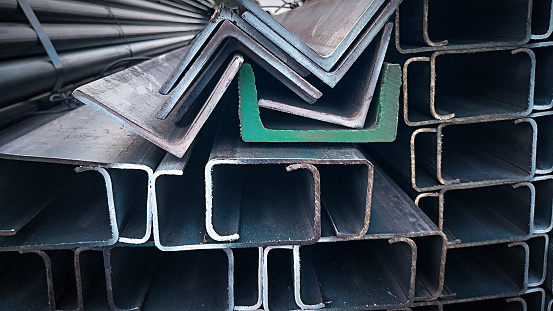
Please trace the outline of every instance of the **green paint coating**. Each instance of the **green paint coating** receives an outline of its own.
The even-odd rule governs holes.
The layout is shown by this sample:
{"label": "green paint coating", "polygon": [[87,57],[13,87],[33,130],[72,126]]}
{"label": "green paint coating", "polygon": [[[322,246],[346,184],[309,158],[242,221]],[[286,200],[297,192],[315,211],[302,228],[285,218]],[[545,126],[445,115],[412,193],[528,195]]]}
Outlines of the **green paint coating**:
{"label": "green paint coating", "polygon": [[251,66],[245,62],[240,70],[238,79],[239,87],[239,114],[242,139],[246,142],[343,142],[359,143],[380,142],[391,142],[395,140],[397,131],[399,108],[399,98],[401,83],[401,70],[399,65],[385,63],[381,73],[381,77],[376,95],[371,103],[367,117],[368,120],[374,120],[369,128],[363,129],[323,130],[283,130],[269,129],[264,126],[260,117],[254,72]]}

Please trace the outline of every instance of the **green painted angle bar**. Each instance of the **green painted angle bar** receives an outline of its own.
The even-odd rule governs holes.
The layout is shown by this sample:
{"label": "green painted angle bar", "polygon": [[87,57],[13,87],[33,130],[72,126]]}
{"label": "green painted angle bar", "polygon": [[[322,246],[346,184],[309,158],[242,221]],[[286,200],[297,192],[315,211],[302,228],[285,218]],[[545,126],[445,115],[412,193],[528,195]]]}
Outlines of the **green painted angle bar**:
{"label": "green painted angle bar", "polygon": [[[399,65],[385,63],[382,68],[378,91],[371,104],[365,125],[362,129],[352,129],[273,111],[263,111],[264,116],[276,116],[277,120],[269,118],[263,122],[258,104],[258,99],[254,72],[251,66],[245,63],[241,68],[239,74],[239,112],[241,133],[242,139],[246,142],[315,142],[354,143],[391,142],[395,140],[397,131],[399,107],[399,98],[401,83],[401,69]],[[281,122],[284,115],[288,122]]]}

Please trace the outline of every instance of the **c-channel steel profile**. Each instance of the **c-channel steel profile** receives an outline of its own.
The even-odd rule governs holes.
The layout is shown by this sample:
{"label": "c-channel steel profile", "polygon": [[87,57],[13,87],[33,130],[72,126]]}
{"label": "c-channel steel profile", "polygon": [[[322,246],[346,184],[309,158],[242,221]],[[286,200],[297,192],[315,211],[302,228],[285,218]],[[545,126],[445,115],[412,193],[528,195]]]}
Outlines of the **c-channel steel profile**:
{"label": "c-channel steel profile", "polygon": [[[503,185],[466,189],[445,189],[438,192],[423,193],[416,196],[415,203],[433,219],[438,226],[447,236],[449,245],[474,246],[516,241],[530,237],[536,232],[534,223],[536,190],[531,182],[526,182],[512,185]],[[549,219],[551,222],[551,212],[549,212]],[[550,204],[549,209],[553,208]]]}
{"label": "c-channel steel profile", "polygon": [[[410,161],[411,171],[411,182],[414,189],[420,192],[445,189],[474,187],[498,184],[514,183],[528,180],[534,175],[536,168],[536,156],[537,124],[533,119],[529,118],[500,121],[485,123],[447,124],[441,124],[436,128],[421,128],[413,131],[410,140],[411,157]],[[416,148],[418,140],[428,150],[436,149],[436,153],[424,151],[424,161],[416,160],[421,158],[420,147]],[[425,170],[422,178],[416,176]]]}
{"label": "c-channel steel profile", "polygon": [[[371,102],[378,82],[392,30],[392,24],[388,23],[385,27],[378,43],[371,44],[367,49],[363,55],[363,59],[355,66],[351,68],[349,75],[346,75],[343,84],[340,84],[334,89],[325,90],[323,95],[314,106],[296,98],[293,93],[286,97],[286,92],[282,90],[275,92],[276,87],[265,88],[271,90],[267,93],[263,93],[261,88],[258,103],[259,107],[266,108],[303,117],[340,125],[347,127],[360,129],[364,127]],[[352,92],[356,95],[353,101],[342,101],[345,95]],[[351,102],[352,106],[339,108],[341,102]],[[367,79],[359,79],[360,76],[365,76]],[[359,88],[351,87],[359,84]],[[259,86],[263,86],[262,82]]]}
{"label": "c-channel steel profile", "polygon": [[[291,309],[297,308],[308,309],[343,307],[348,308],[370,308],[397,307],[419,301],[433,300],[440,296],[443,284],[446,246],[446,238],[425,214],[385,175],[375,168],[375,177],[373,193],[374,200],[369,231],[365,236],[359,239],[346,239],[334,237],[332,232],[324,233],[319,244],[304,246],[272,246],[265,248],[263,274],[264,308]],[[386,265],[395,272],[397,278],[391,277],[394,281],[386,282]],[[392,289],[392,282],[404,290],[399,294]],[[358,251],[369,246],[365,257],[360,257]],[[405,252],[405,254],[390,256],[389,251]],[[283,263],[291,262],[290,270]],[[348,257],[346,249],[355,254]],[[288,279],[293,279],[293,284],[288,284]],[[382,295],[374,294],[382,290]],[[384,289],[383,284],[390,286]],[[292,260],[285,260],[291,256]]]}
{"label": "c-channel steel profile", "polygon": [[[384,63],[378,85],[378,90],[373,96],[364,125],[362,129],[343,129],[331,124],[322,123],[315,121],[308,122],[305,118],[289,115],[273,111],[264,111],[262,121],[258,100],[255,77],[252,66],[245,64],[241,69],[238,77],[240,134],[245,142],[353,142],[361,143],[374,142],[390,142],[395,141],[398,123],[401,69],[399,65]],[[359,102],[367,100],[365,92],[348,92],[346,97],[342,96],[341,102],[348,104],[354,101]],[[353,87],[357,86],[361,89],[365,89],[368,81],[361,81],[357,80]],[[263,83],[271,83],[265,78]],[[346,99],[352,97],[351,101]]]}
{"label": "c-channel steel profile", "polygon": [[[169,78],[160,89],[160,93],[169,95],[167,100],[157,113],[156,117],[164,119],[172,112],[198,75],[205,67],[214,54],[223,47],[226,40],[236,40],[239,44],[232,46],[253,60],[266,70],[272,74],[300,97],[308,102],[313,103],[322,96],[321,92],[291,68],[301,67],[299,65],[293,66],[291,59],[286,63],[277,58],[287,59],[284,53],[275,46],[270,52],[267,48],[271,47],[272,43],[268,42],[254,29],[238,17],[234,18],[234,14],[228,8],[221,6],[214,22],[209,23],[191,45],[184,59],[177,65]],[[185,63],[190,59],[192,63]],[[192,54],[196,51],[199,55]],[[256,40],[264,43],[262,44],[257,42]],[[235,52],[231,50],[227,52]]]}
{"label": "c-channel steel profile", "polygon": [[[248,145],[237,139],[229,139],[223,135],[216,141],[210,155],[203,144],[197,146],[182,160],[168,155],[156,171],[156,206],[154,210],[154,238],[157,246],[163,250],[177,250],[230,247],[248,247],[265,245],[300,244],[313,243],[319,239],[321,232],[321,203],[331,219],[330,225],[338,236],[350,238],[364,235],[368,231],[371,202],[373,166],[358,149],[344,146],[330,148],[300,146],[288,148]],[[173,184],[189,190],[184,198],[181,192],[170,191]],[[345,181],[338,189],[331,181],[337,179]],[[205,177],[205,189],[200,188],[201,182]],[[351,214],[360,221],[350,222]],[[182,231],[191,226],[197,229]],[[181,208],[183,204],[187,206],[186,210]],[[203,222],[206,226],[198,226]]]}
{"label": "c-channel steel profile", "polygon": [[553,67],[553,42],[539,42],[535,43],[530,43],[524,47],[531,49],[534,52],[536,61],[535,87],[534,110],[547,110],[553,107],[553,87],[551,87],[551,83],[553,80],[553,76],[548,68]]}
{"label": "c-channel steel profile", "polygon": [[428,56],[420,56],[406,59],[403,69],[403,113],[406,124],[416,126],[444,123],[467,122],[520,118],[528,115],[534,107],[534,94],[536,75],[536,57],[533,51],[527,48],[495,48],[491,49],[481,49],[442,51],[435,52]]}
{"label": "c-channel steel profile", "polygon": [[[129,246],[118,245],[104,248],[80,248],[76,250],[75,265],[78,277],[80,310],[91,307],[124,311],[154,308],[174,309],[179,308],[189,310],[204,308],[234,310],[257,310],[261,305],[261,275],[263,248],[237,249],[194,250],[179,252],[163,252],[154,247],[152,243]],[[170,296],[181,297],[183,299],[166,299]],[[243,301],[245,305],[236,305]],[[205,271],[211,271],[206,276]]]}
{"label": "c-channel steel profile", "polygon": [[[69,250],[43,251],[37,250],[29,250],[31,251],[9,252],[0,252],[0,257],[2,264],[0,283],[0,287],[2,291],[2,298],[0,301],[0,308],[7,310],[15,310],[20,309],[24,306],[37,310],[45,310],[72,309],[76,307],[71,302],[66,300],[66,291],[71,292],[71,285],[75,291],[74,275],[71,274],[72,268],[73,251]],[[66,268],[69,268],[70,273],[66,274]]]}
{"label": "c-channel steel profile", "polygon": [[472,300],[476,298],[481,299],[487,299],[514,296],[524,293],[528,289],[529,277],[530,248],[526,242],[521,241],[516,242],[469,247],[455,248],[448,248],[445,272],[445,282],[443,295],[444,303],[450,301],[458,303]]}
{"label": "c-channel steel profile", "polygon": [[534,222],[534,232],[538,234],[547,233],[553,228],[553,198],[551,194],[553,190],[553,175],[545,175],[543,176],[535,176],[531,181],[535,190],[535,199]]}
{"label": "c-channel steel profile", "polygon": [[522,294],[503,298],[479,299],[481,298],[472,299],[461,302],[449,301],[439,301],[432,303],[415,304],[411,309],[413,311],[460,311],[465,310],[482,311],[493,310],[516,311],[539,310],[544,310],[545,304],[545,291],[541,288],[531,288]]}
{"label": "c-channel steel profile", "polygon": [[553,32],[553,2],[550,0],[533,0],[532,17],[532,26],[531,24],[532,34],[531,39],[536,40],[541,40],[549,38]]}
{"label": "c-channel steel profile", "polygon": [[414,0],[404,2],[396,11],[395,25],[396,37],[396,49],[402,53],[412,53],[456,49],[483,48],[507,46],[519,46],[528,42],[531,38],[532,0],[526,1],[511,1],[507,3],[500,0],[464,0],[460,1],[454,0],[443,1],[439,0]]}
{"label": "c-channel steel profile", "polygon": [[234,55],[220,76],[213,90],[207,90],[200,95],[183,119],[177,123],[170,120],[161,120],[156,118],[155,114],[167,99],[167,96],[161,95],[158,90],[169,71],[173,69],[189,48],[184,48],[156,58],[81,87],[74,91],[74,96],[84,103],[89,105],[160,147],[179,157],[184,155],[207,120],[237,73],[243,61],[242,55]]}
{"label": "c-channel steel profile", "polygon": [[[288,42],[292,48],[288,49],[273,41],[284,49],[294,58],[304,54],[315,65],[321,67],[326,71],[331,71],[344,56],[357,39],[367,33],[367,24],[372,26],[382,20],[388,20],[401,1],[391,1],[387,4],[382,0],[367,0],[344,3],[333,0],[328,0],[316,3],[312,3],[276,16],[271,16],[260,7],[252,1],[242,0],[237,2],[241,13],[249,12],[257,19],[247,21],[257,28],[263,27],[267,31],[259,30],[266,36],[272,40],[277,39],[275,35],[282,37],[284,42]],[[321,29],[321,33],[316,35],[306,29]],[[346,21],[334,18],[337,16],[347,16]]]}
{"label": "c-channel steel profile", "polygon": [[[6,235],[13,234],[17,235],[17,230],[27,224],[42,230],[53,230],[42,226],[56,220],[61,221],[58,227],[63,228],[72,225],[67,223],[74,219],[88,223],[91,217],[97,217],[97,221],[89,231],[81,229],[73,232],[74,244],[63,242],[63,247],[73,247],[84,246],[86,239],[81,240],[76,237],[80,235],[88,236],[96,230],[102,231],[103,225],[110,225],[111,238],[90,244],[90,246],[110,245],[118,241],[129,243],[142,243],[148,240],[151,234],[151,204],[150,200],[154,169],[161,160],[164,152],[150,143],[88,107],[83,106],[59,116],[47,115],[32,119],[6,133],[0,149],[0,157],[10,160],[1,160],[8,166],[2,175],[7,177],[11,171],[19,176],[6,183],[6,187],[17,187],[18,191],[9,192],[13,195],[23,190],[31,191],[25,201],[17,200],[5,206],[17,208],[17,202],[29,204],[34,200],[34,209],[29,205],[18,213],[10,213],[11,216],[18,215],[19,220]],[[96,214],[85,214],[83,210],[65,207],[60,202],[57,207],[47,207],[49,202],[62,201],[63,196],[56,198],[63,190],[63,180],[76,180],[66,185],[75,191],[72,197],[75,205],[82,205],[88,202],[92,211],[97,210]],[[97,172],[101,174],[104,186],[103,194],[99,193],[101,188],[80,184],[79,179],[84,178],[81,182],[98,182],[91,172]],[[26,180],[22,178],[26,170],[31,176],[38,174],[38,178]],[[71,237],[70,232],[64,232],[65,236],[53,232],[53,237],[63,238]],[[106,200],[106,214],[101,213],[100,200]],[[86,195],[89,199],[78,198],[78,194]],[[73,171],[74,165],[79,166],[76,175]],[[60,213],[56,218],[52,215],[56,210]],[[44,195],[38,195],[37,191],[46,191]],[[28,184],[19,185],[15,180]],[[39,202],[37,198],[43,198],[45,202]],[[48,244],[40,243],[42,248]],[[30,185],[38,182],[37,186]],[[19,240],[22,244],[26,240]]]}

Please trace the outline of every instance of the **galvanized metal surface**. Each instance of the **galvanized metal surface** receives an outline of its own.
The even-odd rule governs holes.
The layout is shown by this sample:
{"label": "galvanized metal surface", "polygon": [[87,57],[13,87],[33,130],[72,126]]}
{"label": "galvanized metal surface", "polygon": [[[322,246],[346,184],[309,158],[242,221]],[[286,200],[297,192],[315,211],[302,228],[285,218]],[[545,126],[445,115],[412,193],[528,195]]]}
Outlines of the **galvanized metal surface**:
{"label": "galvanized metal surface", "polygon": [[534,107],[534,93],[536,69],[536,58],[532,50],[525,48],[512,49],[508,48],[447,51],[434,52],[429,56],[412,57],[406,60],[403,69],[403,115],[405,123],[411,126],[417,126],[443,123],[470,122],[519,118],[528,116]]}
{"label": "galvanized metal surface", "polygon": [[457,1],[414,0],[406,2],[397,9],[395,21],[396,29],[396,49],[402,53],[415,53],[441,50],[460,49],[506,46],[519,46],[528,42],[531,37],[532,0],[526,1],[469,0]]}
{"label": "galvanized metal surface", "polygon": [[170,72],[186,52],[187,47],[161,56],[149,61],[78,88],[74,93],[75,97],[98,110],[143,137],[162,148],[179,157],[183,156],[206,121],[229,86],[242,63],[244,59],[239,55],[235,55],[222,73],[211,92],[207,91],[201,94],[194,103],[185,117],[180,122],[176,123],[171,120],[162,120],[155,117],[155,115],[168,98],[157,91]]}
{"label": "galvanized metal surface", "polygon": [[[115,234],[111,243],[116,242],[120,232],[120,240],[130,243],[143,243],[149,239],[151,232],[151,206],[148,198],[151,190],[149,186],[153,179],[153,172],[164,155],[163,151],[142,138],[88,107],[83,106],[60,116],[45,115],[32,119],[9,131],[2,134],[4,140],[0,149],[0,156],[7,167],[5,172],[12,171],[21,181],[12,184],[11,196],[20,197],[20,189],[29,189],[29,200],[36,200],[34,209],[26,209],[27,214],[18,216],[19,224],[12,231],[28,222],[42,209],[48,206],[39,216],[50,210],[54,211],[53,207],[43,204],[63,193],[60,197],[73,198],[77,204],[100,203],[105,200],[105,215],[98,221],[94,230],[107,230],[103,227],[111,223]],[[69,186],[83,177],[83,182],[99,182],[92,172],[74,174],[74,166],[82,167],[77,171],[90,170],[100,172],[105,180],[104,189],[75,185]],[[73,217],[85,217],[79,209],[59,210],[66,219],[60,216],[59,220],[61,227],[70,228],[75,227],[66,223]],[[63,240],[65,238],[51,228],[44,228],[53,239]],[[10,206],[21,215],[24,210],[18,208],[19,204],[28,204],[15,200]],[[90,210],[98,210],[98,216],[102,215],[102,204]],[[29,179],[22,179],[22,170],[28,172]],[[90,201],[79,199],[79,195],[86,195]],[[10,222],[15,226],[15,213]],[[43,191],[49,196],[39,196]],[[60,201],[58,209],[64,208]],[[91,232],[80,232],[85,236]],[[8,174],[4,174],[5,178],[10,178]],[[40,168],[41,172],[32,170]],[[111,213],[107,214],[108,206]],[[67,182],[64,188],[64,178]]]}
{"label": "galvanized metal surface", "polygon": [[[288,116],[282,113],[267,110],[263,112],[263,121],[257,101],[258,98],[254,74],[252,68],[246,64],[241,70],[239,77],[239,105],[240,127],[242,139],[247,142],[376,142],[391,141],[395,140],[398,121],[400,78],[401,74],[399,65],[384,64],[380,81],[377,87],[377,96],[373,96],[363,129],[348,129],[294,116]],[[353,96],[363,97],[363,94],[349,92]]]}
{"label": "galvanized metal surface", "polygon": [[[362,129],[365,123],[371,102],[376,89],[392,30],[392,25],[390,22],[385,28],[379,41],[370,45],[357,65],[353,67],[340,85],[334,89],[323,90],[324,94],[315,105],[311,105],[283,89],[274,86],[279,86],[279,83],[265,83],[266,79],[261,79],[266,86],[271,85],[272,87],[261,88],[258,103],[260,107],[321,121],[340,125],[351,128]],[[345,98],[350,93],[351,99]]]}

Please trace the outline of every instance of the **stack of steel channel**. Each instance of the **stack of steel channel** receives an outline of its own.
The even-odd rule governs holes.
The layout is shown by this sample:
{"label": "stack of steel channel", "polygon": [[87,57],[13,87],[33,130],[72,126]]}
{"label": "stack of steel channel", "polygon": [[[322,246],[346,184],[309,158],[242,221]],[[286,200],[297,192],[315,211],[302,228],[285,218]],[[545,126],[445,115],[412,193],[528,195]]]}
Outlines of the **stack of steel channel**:
{"label": "stack of steel channel", "polygon": [[213,3],[206,0],[171,1],[118,0],[74,1],[52,0],[0,0],[0,128],[4,128],[36,112],[68,100],[70,94],[76,87],[133,64],[183,46],[189,42],[204,26],[213,12]]}
{"label": "stack of steel channel", "polygon": [[389,57],[402,64],[403,121],[399,124],[397,140],[393,144],[367,146],[366,150],[393,178],[437,225],[447,237],[448,245],[444,284],[439,307],[421,306],[416,310],[541,310],[548,308],[545,297],[551,294],[551,277],[546,280],[547,256],[552,220],[553,185],[552,181],[553,163],[551,142],[553,95],[553,86],[551,76],[552,52],[550,35],[553,29],[551,1],[412,0],[403,2],[396,14],[395,51]]}
{"label": "stack of steel channel", "polygon": [[[0,219],[0,310],[287,310],[306,309],[373,310],[543,310],[553,277],[546,280],[548,232],[553,225],[552,183],[553,157],[548,143],[553,92],[547,88],[549,45],[531,41],[549,38],[552,6],[529,0],[417,0],[314,0],[278,16],[270,16],[251,0],[238,0],[238,9],[220,6],[188,45],[81,86],[72,93],[87,106],[41,114],[0,132],[0,187],[3,215]],[[44,25],[56,4],[69,24],[79,10],[106,22],[117,13],[117,29],[124,29],[126,19],[145,24],[161,19],[159,9],[192,11],[212,5],[207,1],[90,0],[85,7],[74,1],[17,0],[18,5],[29,3]],[[56,86],[56,59],[42,58],[50,70],[40,83],[50,83],[43,93]],[[82,49],[102,49],[98,40],[90,40]],[[400,89],[403,93],[403,119],[398,121]],[[126,33],[120,46],[128,48],[134,44]]]}

